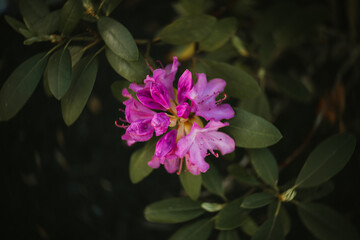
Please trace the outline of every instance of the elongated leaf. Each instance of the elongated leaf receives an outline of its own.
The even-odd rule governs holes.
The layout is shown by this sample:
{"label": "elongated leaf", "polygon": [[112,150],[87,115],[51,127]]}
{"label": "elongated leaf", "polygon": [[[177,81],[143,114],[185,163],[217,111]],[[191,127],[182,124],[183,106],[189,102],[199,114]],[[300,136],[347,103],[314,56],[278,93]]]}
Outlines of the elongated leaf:
{"label": "elongated leaf", "polygon": [[61,10],[60,17],[59,30],[62,34],[66,36],[71,34],[73,32],[81,18],[85,10],[79,0],[68,0],[64,5]]}
{"label": "elongated leaf", "polygon": [[262,207],[267,205],[274,201],[276,199],[273,195],[268,193],[263,192],[261,193],[257,193],[247,196],[244,200],[241,205],[241,207],[249,209],[253,209]]}
{"label": "elongated leaf", "polygon": [[106,0],[102,8],[103,12],[104,12],[105,16],[109,16],[113,11],[118,6],[122,0]]}
{"label": "elongated leaf", "polygon": [[243,184],[254,186],[260,185],[260,184],[255,177],[247,173],[245,168],[237,164],[233,164],[229,166],[228,165],[227,171],[228,169],[229,174],[235,178],[238,181]]}
{"label": "elongated leaf", "polygon": [[219,230],[231,230],[236,228],[242,225],[247,217],[249,211],[246,209],[240,207],[241,204],[243,200],[243,198],[242,198],[235,200],[226,205],[219,213],[216,217],[215,224],[215,228]]}
{"label": "elongated leaf", "polygon": [[213,227],[213,223],[211,219],[209,218],[205,218],[192,223],[186,225],[181,228],[172,235],[169,239],[170,240],[185,240],[183,239],[190,240],[207,240],[209,237],[211,233]]}
{"label": "elongated leaf", "polygon": [[33,25],[32,28],[36,33],[41,34],[48,35],[53,33],[57,30],[59,26],[60,17],[60,13],[59,9],[48,14],[44,17],[42,18]]}
{"label": "elongated leaf", "polygon": [[64,96],[70,86],[72,69],[71,58],[69,51],[66,47],[65,49],[60,49],[55,52],[50,58],[48,64],[48,78],[49,88],[54,97],[59,100]]}
{"label": "elongated leaf", "polygon": [[225,80],[227,84],[225,90],[226,93],[235,98],[243,99],[256,97],[261,91],[259,86],[255,79],[239,68],[222,62],[213,61],[205,60],[200,60],[200,63],[204,68],[209,79],[214,78],[221,78]]}
{"label": "elongated leaf", "polygon": [[72,72],[71,83],[69,88],[65,95],[61,100],[62,115],[66,125],[70,126],[75,122],[82,112],[85,106],[93,88],[96,78],[98,67],[98,61],[90,56],[88,56],[77,63]]}
{"label": "elongated leaf", "polygon": [[68,47],[71,57],[71,62],[73,68],[79,61],[83,55],[84,54],[83,47],[81,46],[70,46]]}
{"label": "elongated leaf", "polygon": [[235,117],[229,121],[230,125],[224,129],[227,132],[234,138],[236,146],[240,147],[249,148],[264,148],[274,144],[278,142],[282,137],[281,133],[279,131],[274,125],[262,118],[240,109],[234,108],[235,112]]}
{"label": "elongated leaf", "polygon": [[244,221],[244,222],[240,227],[243,232],[250,236],[254,236],[258,230],[259,228],[259,227],[255,221],[249,215]]}
{"label": "elongated leaf", "polygon": [[136,61],[127,61],[124,59],[118,56],[114,53],[108,48],[106,48],[105,53],[108,60],[111,66],[116,72],[127,80],[131,82],[139,83],[143,83],[144,80],[146,76],[149,72],[149,69],[145,61],[145,60],[141,54],[139,54],[139,59]]}
{"label": "elongated leaf", "polygon": [[202,174],[203,184],[207,190],[225,199],[224,190],[223,186],[222,185],[222,181],[221,177],[218,172],[215,166],[213,165],[211,165],[209,169],[206,173]]}
{"label": "elongated leaf", "polygon": [[249,99],[244,99],[239,103],[238,107],[249,112],[259,116],[263,118],[268,121],[272,120],[271,119],[271,117],[270,106],[268,100],[264,92],[261,92],[260,94],[253,98]]}
{"label": "elongated leaf", "polygon": [[256,233],[251,239],[252,240],[284,240],[283,231],[280,225],[277,220],[277,218],[271,218],[267,220],[260,226],[260,227]]}
{"label": "elongated leaf", "polygon": [[[277,217],[279,222],[279,225],[281,225],[283,230],[284,230],[284,236],[285,236],[290,232],[291,226],[291,219],[289,215],[284,206],[281,206]],[[276,211],[277,205],[279,203],[275,202],[272,202],[268,207],[268,216],[274,216]]]}
{"label": "elongated leaf", "polygon": [[251,149],[253,150],[249,150],[249,152],[250,160],[255,170],[258,175],[263,181],[271,186],[276,189],[277,188],[278,172],[278,166],[276,160],[272,154],[268,149]]}
{"label": "elongated leaf", "polygon": [[153,170],[153,168],[149,167],[147,163],[152,160],[152,156],[154,155],[155,149],[156,144],[158,139],[156,138],[152,138],[151,140],[147,142],[143,148],[135,151],[132,155],[130,159],[129,172],[131,182],[135,184],[139,182],[149,175]]}
{"label": "elongated leaf", "polygon": [[237,22],[235,18],[225,18],[216,22],[210,34],[200,42],[200,50],[207,51],[213,51],[224,45],[230,38],[230,37],[234,35],[236,31],[236,26]]}
{"label": "elongated leaf", "polygon": [[181,0],[180,3],[181,9],[184,14],[195,15],[204,13],[205,7],[205,0]]}
{"label": "elongated leaf", "polygon": [[0,121],[5,121],[10,119],[16,115],[22,107],[23,107],[34,91],[40,80],[45,69],[47,61],[47,57],[44,53],[40,53],[30,58],[18,66],[12,73],[3,85],[0,91]]}
{"label": "elongated leaf", "polygon": [[229,231],[220,231],[219,236],[218,234],[217,240],[240,240],[239,236],[238,235],[236,230],[231,230]]}
{"label": "elongated leaf", "polygon": [[340,171],[346,164],[350,158],[354,150],[356,144],[356,140],[354,136],[350,134],[339,134],[331,137],[327,139],[318,145],[314,151],[310,154],[300,172],[297,178],[295,183],[295,187],[299,187],[303,188],[312,187],[316,186],[328,180]]}
{"label": "elongated leaf", "polygon": [[179,177],[180,177],[180,181],[185,191],[192,200],[197,200],[200,194],[201,189],[202,177],[201,175],[194,175],[189,172],[185,171],[182,171]]}
{"label": "elongated leaf", "polygon": [[274,82],[279,90],[279,91],[292,98],[295,100],[302,102],[309,102],[311,99],[311,94],[309,91],[301,81],[288,76],[289,77],[277,74],[272,77],[273,82]]}
{"label": "elongated leaf", "polygon": [[[11,17],[7,15],[4,16],[4,17],[7,23],[16,31],[21,34],[26,38],[29,38],[33,36],[33,34],[28,31],[27,28],[24,23],[21,22],[16,19]],[[22,29],[21,31],[19,30]]]}
{"label": "elongated leaf", "polygon": [[137,46],[131,34],[125,26],[113,19],[109,17],[100,17],[97,23],[98,28],[99,32],[107,46],[110,50],[118,56],[128,61],[137,61],[139,57],[139,54]]}
{"label": "elongated leaf", "polygon": [[297,193],[296,198],[305,201],[309,202],[318,199],[320,199],[330,194],[334,189],[334,183],[330,180],[322,184],[312,188],[303,188],[295,190],[297,191]]}
{"label": "elongated leaf", "polygon": [[201,207],[200,203],[191,200],[187,198],[172,198],[153,203],[149,205],[145,208],[144,213],[146,219],[151,222],[164,223],[178,223],[187,221],[195,218],[199,216],[205,212]]}
{"label": "elongated leaf", "polygon": [[30,27],[30,28],[36,24],[39,21],[50,13],[49,10],[46,5],[44,0],[20,0],[19,3],[19,8],[22,15]]}
{"label": "elongated leaf", "polygon": [[162,29],[158,36],[161,40],[167,43],[176,45],[187,44],[193,42],[199,41],[205,38],[212,30],[216,22],[216,18],[208,15],[189,15],[176,20]]}
{"label": "elongated leaf", "polygon": [[298,205],[298,212],[301,219],[304,224],[316,238],[323,240],[332,240],[345,239],[358,240],[359,236],[357,232],[349,221],[349,220],[344,217],[334,210],[324,205],[315,203],[303,203]]}
{"label": "elongated leaf", "polygon": [[216,212],[221,210],[224,206],[224,204],[214,203],[207,202],[203,202],[201,205],[201,207],[205,210],[209,212]]}

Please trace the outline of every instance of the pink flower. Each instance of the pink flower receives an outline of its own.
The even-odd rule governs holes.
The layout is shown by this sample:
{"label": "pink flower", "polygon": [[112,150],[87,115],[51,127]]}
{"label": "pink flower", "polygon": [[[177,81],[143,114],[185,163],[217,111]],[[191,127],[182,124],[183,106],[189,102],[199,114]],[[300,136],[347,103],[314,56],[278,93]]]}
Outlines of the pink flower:
{"label": "pink flower", "polygon": [[[213,79],[207,82],[205,74],[197,74],[197,83],[193,85],[192,73],[186,69],[178,80],[178,89],[174,89],[173,84],[179,64],[175,56],[173,63],[168,65],[164,68],[155,69],[152,76],[147,76],[143,85],[131,83],[129,87],[136,95],[136,100],[127,89],[123,89],[123,95],[129,99],[124,102],[126,120],[119,119],[129,125],[115,125],[127,129],[122,137],[130,145],[136,142],[148,141],[155,131],[156,136],[162,136],[157,143],[155,153],[148,165],[153,168],[157,168],[162,164],[169,173],[179,172],[180,174],[184,158],[187,170],[196,175],[206,172],[210,165],[204,160],[210,153],[218,157],[214,151],[219,151],[224,155],[232,152],[235,148],[234,140],[226,134],[217,130],[230,124],[220,122],[220,120],[229,119],[234,116],[234,112],[230,105],[222,103],[227,96],[220,100],[215,100],[224,90],[226,83],[223,79]],[[208,123],[204,128],[203,121]]]}

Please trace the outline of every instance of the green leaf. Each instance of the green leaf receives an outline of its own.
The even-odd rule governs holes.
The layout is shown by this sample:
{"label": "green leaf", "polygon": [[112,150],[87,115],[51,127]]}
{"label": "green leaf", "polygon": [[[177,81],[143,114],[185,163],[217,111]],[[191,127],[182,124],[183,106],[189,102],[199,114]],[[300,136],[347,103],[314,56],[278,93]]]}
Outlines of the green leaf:
{"label": "green leaf", "polygon": [[[4,16],[4,17],[7,23],[16,31],[24,36],[25,38],[29,38],[33,36],[33,35],[34,34],[27,30],[27,28],[24,23],[21,22],[16,19],[11,17],[7,15]],[[23,30],[20,30],[21,29]]]}
{"label": "green leaf", "polygon": [[[281,225],[283,230],[284,236],[285,236],[290,232],[291,228],[291,219],[289,215],[284,206],[281,206],[277,217],[279,222],[279,225]],[[277,206],[278,202],[274,202],[270,204],[268,208],[268,216],[274,216],[276,211]]]}
{"label": "green leaf", "polygon": [[256,233],[251,239],[252,240],[281,240],[285,239],[283,235],[283,231],[281,227],[276,218],[271,218],[267,220],[260,226],[260,227]]}
{"label": "green leaf", "polygon": [[348,219],[344,217],[334,210],[324,205],[315,203],[303,203],[298,205],[298,212],[301,219],[304,224],[317,239],[324,240],[331,240],[348,239],[355,240],[359,239],[359,235]]}
{"label": "green leaf", "polygon": [[[211,52],[207,52],[203,55],[203,59],[210,60],[214,60],[220,62],[226,62],[231,60],[238,56],[237,52],[236,54],[236,49],[230,43],[226,43],[225,45]],[[196,72],[205,72],[205,68],[202,65],[200,61],[198,61],[197,68],[200,69]],[[202,69],[199,68],[202,67]]]}
{"label": "green leaf", "polygon": [[48,8],[46,5],[44,0],[20,0],[19,3],[19,8],[22,15],[30,27],[31,28],[40,21],[46,16],[50,13]]}
{"label": "green leaf", "polygon": [[50,13],[38,21],[31,27],[36,33],[46,35],[54,33],[58,28],[60,19],[60,11],[58,10]]}
{"label": "green leaf", "polygon": [[75,122],[82,112],[85,106],[93,88],[96,78],[98,67],[98,60],[91,56],[87,56],[77,63],[72,71],[71,82],[69,89],[61,100],[61,105],[63,118],[67,126],[71,125]]}
{"label": "green leaf", "polygon": [[48,78],[49,88],[54,97],[59,100],[63,97],[69,88],[70,87],[72,67],[71,61],[71,57],[68,48],[63,48],[65,49],[60,49],[55,52],[50,58],[48,64]]}
{"label": "green leaf", "polygon": [[197,200],[200,194],[201,188],[202,179],[201,175],[194,175],[187,171],[182,171],[179,177],[180,177],[180,181],[185,191],[192,200]]}
{"label": "green leaf", "polygon": [[318,185],[328,180],[340,171],[346,164],[350,158],[355,148],[356,140],[354,136],[350,134],[345,133],[332,136],[321,143],[313,150],[307,159],[300,172],[296,180],[294,188],[298,187],[303,188],[313,187]]}
{"label": "green leaf", "polygon": [[240,207],[241,204],[244,198],[240,198],[233,201],[228,204],[220,211],[216,217],[215,224],[215,228],[219,230],[231,230],[236,228],[242,225],[246,219],[248,215],[249,210]]}
{"label": "green leaf", "polygon": [[103,12],[104,12],[105,16],[109,16],[113,11],[117,6],[118,8],[118,6],[122,0],[105,0],[105,2],[102,8]]}
{"label": "green leaf", "polygon": [[255,221],[249,216],[245,219],[245,220],[243,224],[240,227],[243,232],[250,236],[254,236],[258,230],[259,228],[259,227]]}
{"label": "green leaf", "polygon": [[195,15],[204,13],[205,7],[205,0],[180,0],[180,5],[182,8],[181,10],[187,14],[191,15],[189,14]]}
{"label": "green leaf", "polygon": [[203,185],[204,185],[206,189],[212,193],[217,195],[224,199],[226,199],[224,193],[224,189],[222,185],[222,179],[214,165],[211,165],[209,169],[206,173],[202,174]]}
{"label": "green leaf", "polygon": [[242,56],[247,57],[249,54],[247,50],[244,45],[243,41],[237,36],[233,36],[231,39],[231,41],[233,45],[236,49],[238,53]]}
{"label": "green leaf", "polygon": [[240,240],[240,239],[238,235],[236,230],[231,230],[229,231],[220,231],[218,236],[217,239],[218,240]]}
{"label": "green leaf", "polygon": [[259,86],[255,79],[240,68],[221,62],[205,60],[200,60],[201,66],[202,64],[207,75],[208,79],[217,78],[221,78],[225,80],[227,85],[226,84],[225,92],[231,96],[235,98],[243,99],[256,97],[261,91]]}
{"label": "green leaf", "polygon": [[224,45],[230,38],[230,37],[234,35],[236,31],[237,23],[236,18],[225,18],[216,22],[210,34],[200,42],[200,50],[207,51],[213,51]]}
{"label": "green leaf", "polygon": [[40,80],[45,69],[47,61],[47,55],[44,53],[40,53],[30,58],[18,66],[12,73],[3,85],[0,91],[0,121],[6,121],[14,117],[25,104],[30,97],[34,91]]}
{"label": "green leaf", "polygon": [[260,185],[260,184],[255,177],[247,173],[245,168],[237,164],[231,164],[233,165],[229,165],[227,169],[230,175],[234,177],[238,182],[251,186],[256,186]]}
{"label": "green leaf", "polygon": [[161,40],[167,43],[176,45],[187,44],[193,42],[199,41],[205,38],[212,31],[214,26],[216,22],[216,18],[209,15],[205,15],[201,14],[202,15],[191,15],[180,18],[176,20],[162,29],[158,36]]}
{"label": "green leaf", "polygon": [[129,83],[125,81],[116,81],[111,84],[111,91],[114,97],[120,101],[121,102],[125,101],[127,99],[123,96],[122,95],[122,91],[123,89],[128,87],[129,85]]}
{"label": "green leaf", "polygon": [[137,46],[131,34],[125,26],[113,19],[109,17],[100,17],[97,23],[98,29],[100,34],[108,48],[115,54],[120,57],[128,61],[137,61],[139,58],[139,54]]}
{"label": "green leaf", "polygon": [[297,193],[296,198],[298,199],[302,199],[303,201],[307,201],[307,202],[322,198],[330,194],[334,189],[334,183],[330,180],[322,184],[312,188],[309,188],[297,189]]}
{"label": "green leaf", "polygon": [[224,206],[224,204],[215,203],[205,202],[201,204],[201,207],[205,210],[209,212],[216,212],[221,210]]}
{"label": "green leaf", "polygon": [[252,114],[244,110],[234,108],[235,112],[235,117],[229,121],[229,126],[225,128],[226,133],[227,132],[234,138],[236,146],[240,147],[249,148],[264,148],[274,144],[278,142],[282,137],[282,136],[278,129],[274,125],[262,118],[258,116]]}
{"label": "green leaf", "polygon": [[114,53],[108,48],[106,48],[105,51],[106,56],[111,66],[116,72],[127,80],[131,82],[139,83],[143,83],[144,80],[149,72],[149,69],[145,61],[145,60],[141,54],[139,54],[139,57],[137,61],[127,61],[124,59],[118,56]]}
{"label": "green leaf", "polygon": [[259,177],[266,183],[273,187],[273,188],[277,189],[278,171],[278,166],[276,160],[272,154],[268,149],[251,149],[253,150],[249,150],[249,155],[251,163]]}
{"label": "green leaf", "polygon": [[200,203],[191,200],[187,198],[171,198],[164,200],[153,203],[149,205],[145,208],[144,213],[146,220],[151,222],[164,223],[178,223],[188,221],[197,217],[204,213],[204,211],[201,207]]}
{"label": "green leaf", "polygon": [[239,103],[238,107],[249,112],[259,116],[263,118],[268,121],[272,120],[271,119],[270,107],[266,94],[262,91],[260,94],[253,98],[249,99],[244,99]]}
{"label": "green leaf", "polygon": [[148,162],[152,160],[152,156],[154,155],[156,144],[158,140],[158,138],[152,138],[152,139],[148,141],[142,149],[137,150],[131,155],[129,169],[129,173],[130,179],[133,184],[137,183],[141,181],[150,174],[153,170],[154,169],[148,166]]}
{"label": "green leaf", "polygon": [[273,195],[268,193],[263,192],[261,193],[255,193],[250,195],[246,197],[245,198],[241,205],[241,207],[249,209],[253,209],[262,207],[267,205],[274,201],[276,199]]}
{"label": "green leaf", "polygon": [[212,219],[208,218],[205,218],[192,223],[186,225],[182,227],[172,235],[169,239],[170,240],[185,240],[183,239],[190,240],[207,240],[209,237],[211,233],[213,228],[213,224]]}
{"label": "green leaf", "polygon": [[81,46],[70,46],[68,47],[71,57],[71,62],[73,68],[79,61],[83,55],[84,54],[83,47]]}
{"label": "green leaf", "polygon": [[282,75],[277,74],[272,76],[272,79],[275,84],[279,90],[279,91],[292,98],[295,100],[302,102],[309,102],[311,99],[311,94],[310,92],[301,81],[293,78]]}
{"label": "green leaf", "polygon": [[74,30],[76,27],[82,16],[84,11],[85,11],[81,3],[81,1],[77,0],[68,0],[64,5],[61,10],[60,17],[59,30],[62,34],[63,35],[67,36],[71,34]]}

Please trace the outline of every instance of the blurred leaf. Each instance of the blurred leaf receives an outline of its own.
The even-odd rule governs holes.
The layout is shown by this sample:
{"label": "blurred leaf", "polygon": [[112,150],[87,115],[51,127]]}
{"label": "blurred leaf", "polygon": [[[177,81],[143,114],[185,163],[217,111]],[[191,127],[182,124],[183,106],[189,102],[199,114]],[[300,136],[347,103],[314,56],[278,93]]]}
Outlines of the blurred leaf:
{"label": "blurred leaf", "polygon": [[[291,228],[291,219],[289,215],[284,206],[281,206],[277,217],[280,225],[281,225],[284,231],[284,236],[285,236],[290,232]],[[274,216],[276,211],[277,206],[278,202],[274,202],[270,204],[268,208],[268,216]]]}
{"label": "blurred leaf", "polygon": [[215,224],[215,228],[219,230],[231,230],[236,228],[242,225],[247,217],[249,211],[246,209],[240,207],[241,204],[243,200],[243,198],[239,198],[227,204],[216,216]]}
{"label": "blurred leaf", "polygon": [[209,212],[216,212],[221,210],[224,206],[224,204],[215,203],[205,202],[201,204],[201,207],[205,210]]}
{"label": "blurred leaf", "polygon": [[272,79],[273,81],[281,92],[297,101],[304,102],[309,102],[311,99],[311,94],[307,88],[305,86],[300,80],[293,79],[292,77],[287,77],[283,75],[280,75],[276,74],[278,75],[273,75]]}
{"label": "blurred leaf", "polygon": [[7,23],[16,31],[21,34],[26,38],[30,38],[30,37],[34,36],[34,34],[30,32],[24,24],[16,19],[11,17],[7,15],[4,16],[4,17]]}
{"label": "blurred leaf", "polygon": [[85,10],[82,5],[81,1],[77,0],[68,0],[64,5],[61,10],[60,17],[59,30],[62,34],[66,36],[71,34],[75,29],[83,14]]}
{"label": "blurred leaf", "polygon": [[237,36],[233,36],[231,40],[233,41],[231,41],[233,45],[241,56],[247,57],[249,54],[247,50],[244,45],[243,41]]}
{"label": "blurred leaf", "polygon": [[58,50],[51,56],[49,60],[47,69],[49,88],[54,97],[59,100],[64,96],[68,89],[70,85],[71,79],[72,66],[71,62],[71,58],[68,48]]}
{"label": "blurred leaf", "polygon": [[44,91],[47,97],[53,97],[52,93],[51,92],[49,87],[48,74],[48,68],[47,65],[43,74],[43,85]]}
{"label": "blurred leaf", "polygon": [[188,221],[197,217],[204,213],[204,211],[201,207],[200,203],[191,200],[187,198],[171,198],[153,203],[147,206],[144,211],[145,218],[150,222],[165,223],[178,223]]}
{"label": "blurred leaf", "polygon": [[200,194],[201,189],[202,177],[201,175],[194,175],[187,171],[182,171],[179,177],[180,177],[180,181],[185,191],[189,197],[193,200],[197,200]]}
{"label": "blurred leaf", "polygon": [[304,164],[296,180],[294,188],[298,187],[303,188],[313,187],[318,185],[328,180],[340,171],[346,164],[350,158],[355,148],[356,140],[354,136],[346,133],[342,134],[335,135],[325,140],[316,147],[311,153]]}
{"label": "blurred leaf", "polygon": [[349,220],[344,217],[334,210],[324,205],[315,203],[302,203],[298,205],[298,211],[300,218],[304,224],[310,231],[313,234],[320,240],[331,240],[348,239],[355,240],[359,239],[358,233],[349,221]]}
{"label": "blurred leaf", "polygon": [[213,224],[212,219],[208,218],[205,218],[188,224],[182,227],[173,234],[169,239],[170,240],[185,240],[183,239],[190,240],[207,240],[211,233],[213,228]]}
{"label": "blurred leaf", "polygon": [[226,93],[235,98],[243,99],[248,98],[252,98],[258,95],[261,91],[259,86],[255,79],[240,68],[221,62],[212,61],[206,60],[200,60],[200,62],[203,66],[206,72],[208,79],[217,78],[221,78],[225,80],[227,84],[225,90]]}
{"label": "blurred leaf", "polygon": [[19,8],[22,15],[30,27],[31,28],[37,23],[40,21],[50,13],[48,8],[46,5],[44,0],[20,0],[19,3]]}
{"label": "blurred leaf", "polygon": [[36,34],[32,32],[26,28],[27,29],[23,28],[20,28],[19,31],[24,37],[28,39],[29,38],[31,38],[35,36]]}
{"label": "blurred leaf", "polygon": [[47,55],[44,53],[40,53],[28,59],[17,67],[12,73],[3,85],[0,91],[0,121],[6,121],[14,117],[25,104],[30,97],[34,91],[40,80],[45,69],[47,61]]}
{"label": "blurred leaf", "polygon": [[36,32],[40,34],[45,34],[43,35],[55,33],[59,26],[60,16],[60,12],[61,11],[57,10],[50,13],[35,23],[32,27],[32,29]]}
{"label": "blurred leaf", "polygon": [[140,53],[138,60],[134,61],[127,61],[118,56],[114,53],[108,48],[106,48],[105,51],[106,56],[112,68],[120,75],[130,82],[143,83],[144,80],[149,72],[149,69],[142,55]]}
{"label": "blurred leaf", "polygon": [[78,118],[82,112],[92,91],[95,82],[98,69],[98,60],[92,56],[87,56],[78,62],[73,69],[71,79],[71,83],[69,89],[61,100],[61,105],[63,118],[67,126],[72,125]]}
{"label": "blurred leaf", "polygon": [[218,20],[214,26],[211,32],[207,37],[200,41],[200,50],[207,51],[213,51],[224,45],[230,38],[230,37],[234,35],[236,31],[237,23],[236,18],[223,18],[225,19]]}
{"label": "blurred leaf", "polygon": [[224,189],[222,185],[222,179],[214,165],[211,165],[209,169],[206,173],[202,174],[202,180],[203,184],[208,191],[219,196],[225,200]]}
{"label": "blurred leaf", "polygon": [[156,144],[158,140],[157,138],[152,138],[152,139],[146,142],[145,146],[141,149],[137,150],[131,155],[129,169],[129,173],[130,179],[133,184],[137,183],[141,181],[150,174],[153,170],[154,169],[148,166],[148,162],[152,160],[152,156],[154,155]]}
{"label": "blurred leaf", "polygon": [[71,57],[71,62],[73,68],[79,61],[83,55],[84,53],[83,48],[82,46],[78,46],[74,45],[76,46],[69,46],[68,49],[70,53]]}
{"label": "blurred leaf", "polygon": [[251,186],[257,186],[260,184],[255,177],[247,173],[245,168],[237,164],[231,164],[233,165],[229,165],[227,169],[230,175],[232,176],[238,181],[243,184],[245,184]]}
{"label": "blurred leaf", "polygon": [[243,232],[250,236],[254,236],[256,232],[257,232],[259,228],[255,221],[249,216],[244,220],[244,222],[240,227]]}
{"label": "blurred leaf", "polygon": [[108,48],[115,54],[120,57],[128,61],[137,61],[139,58],[139,54],[137,46],[131,34],[126,27],[117,21],[109,17],[100,17],[97,23],[98,29],[100,34]]}
{"label": "blurred leaf", "polygon": [[234,138],[236,146],[240,147],[249,148],[262,148],[267,147],[276,143],[283,137],[277,128],[269,122],[262,118],[240,109],[234,108],[235,112],[235,117],[229,121],[230,125],[224,129],[225,131]]}
{"label": "blurred leaf", "polygon": [[241,205],[242,208],[253,209],[262,207],[267,205],[274,201],[276,198],[271,194],[263,192],[259,193],[255,193],[245,197]]}
{"label": "blurred leaf", "polygon": [[269,121],[271,120],[270,106],[267,98],[265,93],[262,91],[260,94],[253,98],[249,99],[245,99],[241,100],[238,106],[238,107],[256,115],[257,115]]}
{"label": "blurred leaf", "polygon": [[180,0],[180,4],[181,6],[187,14],[190,14],[195,15],[204,13],[205,7],[205,0]]}
{"label": "blurred leaf", "polygon": [[211,32],[216,22],[216,18],[209,15],[192,15],[190,16],[186,16],[178,19],[173,22],[162,29],[158,36],[161,40],[167,43],[177,45],[185,44],[202,40]]}
{"label": "blurred leaf", "polygon": [[278,166],[276,160],[272,154],[268,149],[251,149],[253,150],[249,150],[249,155],[251,163],[259,177],[266,183],[273,187],[273,188],[277,189],[278,171]]}
{"label": "blurred leaf", "polygon": [[128,98],[126,98],[122,95],[122,91],[123,89],[128,87],[129,85],[129,83],[125,81],[116,81],[111,84],[111,91],[114,97],[120,101],[121,102],[125,101]]}
{"label": "blurred leaf", "polygon": [[297,193],[296,198],[298,199],[302,199],[307,202],[322,198],[330,194],[334,189],[334,183],[330,180],[318,186],[312,188],[298,189],[297,188]]}
{"label": "blurred leaf", "polygon": [[252,240],[281,240],[285,239],[283,235],[283,230],[281,229],[281,225],[278,223],[277,218],[269,218],[271,219],[267,219],[260,227],[256,233],[251,239]]}
{"label": "blurred leaf", "polygon": [[[224,62],[229,61],[237,56],[239,56],[238,55],[235,48],[230,43],[226,43],[226,44],[219,48],[211,52],[207,52],[203,55],[203,59],[210,60],[214,60],[220,62]],[[198,72],[203,72],[199,70]],[[205,73],[205,68],[204,71]]]}
{"label": "blurred leaf", "polygon": [[122,0],[105,0],[105,2],[102,8],[103,12],[104,12],[105,16],[109,16],[118,6]]}
{"label": "blurred leaf", "polygon": [[238,235],[236,230],[232,230],[228,231],[220,231],[218,235],[217,240],[240,240],[239,236]]}

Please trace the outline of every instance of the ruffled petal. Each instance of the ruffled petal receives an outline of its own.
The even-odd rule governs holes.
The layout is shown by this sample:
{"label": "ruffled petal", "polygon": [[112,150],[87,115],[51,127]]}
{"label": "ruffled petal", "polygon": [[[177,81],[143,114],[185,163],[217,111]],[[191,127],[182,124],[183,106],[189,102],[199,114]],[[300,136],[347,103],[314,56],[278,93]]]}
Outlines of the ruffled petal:
{"label": "ruffled petal", "polygon": [[183,118],[187,119],[189,116],[191,108],[190,107],[188,103],[186,102],[183,103],[183,104],[176,106],[177,116]]}
{"label": "ruffled petal", "polygon": [[[155,156],[159,157],[161,159],[165,157],[168,153],[176,147],[176,140],[177,130],[174,129],[166,134],[162,137],[161,137],[156,145]],[[162,160],[159,161],[162,162]]]}
{"label": "ruffled petal", "polygon": [[[125,114],[126,120],[130,123],[131,123],[138,120],[151,119],[155,114],[155,112],[147,108],[139,102],[133,98],[132,98],[130,94],[130,99],[127,100],[122,103],[126,106],[125,109]],[[123,89],[123,92],[128,93],[127,89],[125,92]]]}
{"label": "ruffled petal", "polygon": [[121,136],[123,140],[127,140],[127,142],[129,146],[136,142],[141,142],[148,141],[153,135],[154,128],[150,125],[151,120],[146,119],[148,120],[139,120],[132,122],[128,128],[127,127],[125,134]]}
{"label": "ruffled petal", "polygon": [[211,107],[211,105],[200,104],[197,109],[196,111],[196,115],[205,118],[207,121],[212,120],[219,121],[223,119],[229,119],[233,118],[235,113],[232,107],[228,104],[222,104],[216,105]]}
{"label": "ruffled petal", "polygon": [[156,136],[158,136],[166,132],[170,124],[170,120],[168,116],[164,113],[156,113],[152,119],[151,124],[154,128],[155,130]]}

